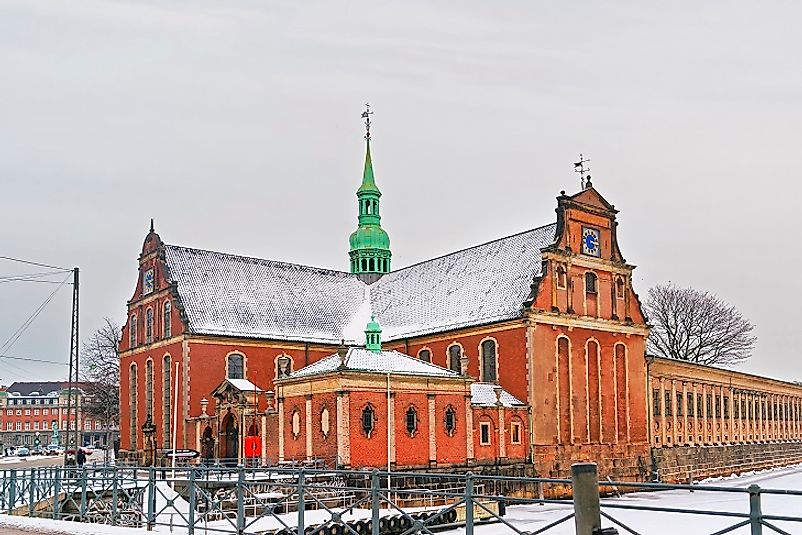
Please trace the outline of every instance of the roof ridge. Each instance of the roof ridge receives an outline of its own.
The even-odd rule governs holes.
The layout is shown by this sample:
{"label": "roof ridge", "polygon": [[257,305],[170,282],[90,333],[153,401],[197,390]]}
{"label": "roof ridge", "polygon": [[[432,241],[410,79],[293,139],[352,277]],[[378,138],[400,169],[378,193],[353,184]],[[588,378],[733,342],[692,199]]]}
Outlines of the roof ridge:
{"label": "roof ridge", "polygon": [[[527,233],[536,231],[557,224],[556,221],[536,227],[484,242],[453,251],[434,257],[417,262],[389,272],[388,275],[396,273],[430,262],[448,257],[456,254],[474,249],[507,239],[522,235]],[[375,283],[381,281],[381,278],[374,282]]]}
{"label": "roof ridge", "polygon": [[276,265],[298,267],[317,271],[323,273],[327,273],[341,275],[346,275],[350,278],[358,279],[356,275],[345,271],[297,263],[243,255],[206,249],[170,244],[165,244],[165,248],[180,249],[201,253],[210,253],[231,258],[254,262],[255,263],[268,263]]}

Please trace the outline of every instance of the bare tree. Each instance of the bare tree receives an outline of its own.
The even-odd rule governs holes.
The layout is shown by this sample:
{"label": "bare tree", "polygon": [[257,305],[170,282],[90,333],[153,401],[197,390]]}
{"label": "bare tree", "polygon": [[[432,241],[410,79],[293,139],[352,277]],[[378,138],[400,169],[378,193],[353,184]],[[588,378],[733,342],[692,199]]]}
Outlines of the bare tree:
{"label": "bare tree", "polygon": [[[84,344],[81,352],[82,366],[82,379],[92,384],[92,390],[90,396],[91,401],[82,407],[83,411],[100,421],[106,432],[106,446],[111,446],[110,436],[112,429],[118,426],[119,420],[119,394],[120,372],[118,348],[121,328],[108,318],[105,318],[102,326],[96,330]],[[108,457],[108,448],[105,453]]]}
{"label": "bare tree", "polygon": [[753,334],[754,325],[736,309],[712,294],[691,288],[680,288],[668,283],[650,288],[645,310],[653,327],[647,342],[649,351],[660,356],[689,361],[701,364],[729,366],[745,360],[751,356],[756,340]]}

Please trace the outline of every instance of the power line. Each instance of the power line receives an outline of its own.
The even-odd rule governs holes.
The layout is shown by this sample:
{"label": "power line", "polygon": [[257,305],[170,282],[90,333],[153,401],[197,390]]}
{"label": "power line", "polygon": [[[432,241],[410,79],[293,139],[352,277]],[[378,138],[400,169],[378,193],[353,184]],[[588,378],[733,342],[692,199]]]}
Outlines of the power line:
{"label": "power line", "polygon": [[0,255],[0,259],[31,265],[64,271],[73,271],[70,269],[46,264],[32,261],[26,260],[5,256]]}
{"label": "power line", "polygon": [[7,359],[23,361],[42,363],[65,366],[69,365],[67,363],[49,360],[21,357],[12,356],[8,355],[0,355],[0,359]]}
{"label": "power line", "polygon": [[58,291],[66,282],[70,276],[69,273],[62,283],[57,287],[54,290],[34,311],[29,317],[0,347],[0,351],[6,351],[10,349],[28,328],[37,317],[52,300]]}

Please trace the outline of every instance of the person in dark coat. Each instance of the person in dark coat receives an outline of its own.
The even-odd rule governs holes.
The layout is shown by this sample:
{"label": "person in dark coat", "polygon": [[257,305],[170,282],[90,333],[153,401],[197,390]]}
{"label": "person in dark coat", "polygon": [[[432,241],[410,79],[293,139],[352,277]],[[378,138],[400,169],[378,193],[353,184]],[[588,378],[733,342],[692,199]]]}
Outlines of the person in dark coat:
{"label": "person in dark coat", "polygon": [[86,460],[86,455],[85,451],[81,448],[79,448],[76,455],[76,462],[78,466],[79,467],[83,467],[84,464]]}

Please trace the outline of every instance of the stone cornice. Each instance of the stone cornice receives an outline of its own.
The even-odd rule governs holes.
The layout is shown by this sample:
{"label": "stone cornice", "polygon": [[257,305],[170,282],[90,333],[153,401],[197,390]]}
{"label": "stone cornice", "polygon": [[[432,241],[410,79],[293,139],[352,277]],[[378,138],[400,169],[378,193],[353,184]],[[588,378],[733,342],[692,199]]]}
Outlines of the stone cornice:
{"label": "stone cornice", "polygon": [[533,311],[526,314],[526,319],[533,324],[544,324],[562,326],[572,328],[579,328],[646,337],[649,333],[648,326],[584,316],[572,315],[561,313],[553,313],[542,311]]}

